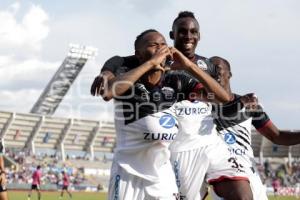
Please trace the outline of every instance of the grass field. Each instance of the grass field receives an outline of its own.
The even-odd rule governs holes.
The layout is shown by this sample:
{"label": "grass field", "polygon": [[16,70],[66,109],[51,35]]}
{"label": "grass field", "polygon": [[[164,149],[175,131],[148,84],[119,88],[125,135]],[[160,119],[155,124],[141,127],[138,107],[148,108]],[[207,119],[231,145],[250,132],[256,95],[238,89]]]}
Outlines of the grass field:
{"label": "grass field", "polygon": [[[106,193],[99,193],[93,192],[95,193],[89,192],[74,192],[73,195],[73,199],[71,200],[106,200]],[[9,199],[12,200],[27,200],[27,192],[19,191],[10,191],[9,194]],[[42,192],[42,200],[58,200],[59,198],[60,193],[56,192]],[[281,197],[273,198],[275,197],[270,197],[269,200],[295,200],[298,198],[294,197]],[[37,194],[34,192],[31,198],[31,200],[37,200]],[[63,200],[67,200],[69,199],[65,192]],[[207,199],[210,200],[210,198]]]}

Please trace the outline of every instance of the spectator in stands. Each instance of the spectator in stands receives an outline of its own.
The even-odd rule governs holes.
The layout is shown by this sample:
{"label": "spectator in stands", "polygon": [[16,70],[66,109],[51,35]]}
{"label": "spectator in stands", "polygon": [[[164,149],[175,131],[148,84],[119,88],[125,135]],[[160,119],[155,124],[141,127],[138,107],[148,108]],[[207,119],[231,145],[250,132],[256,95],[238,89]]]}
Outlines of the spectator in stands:
{"label": "spectator in stands", "polygon": [[79,134],[77,133],[74,138],[73,140],[73,144],[77,144],[79,141]]}
{"label": "spectator in stands", "polygon": [[3,153],[3,147],[1,139],[0,141],[0,200],[8,200],[8,198],[6,186],[6,175],[4,166]]}
{"label": "spectator in stands", "polygon": [[109,139],[107,136],[104,136],[104,137],[102,141],[102,146],[105,146],[107,143]]}
{"label": "spectator in stands", "polygon": [[47,131],[43,139],[43,143],[48,143],[49,140],[51,136],[52,135],[48,132]]}
{"label": "spectator in stands", "polygon": [[97,187],[97,191],[101,191],[105,189],[104,188],[102,184],[100,182]]}
{"label": "spectator in stands", "polygon": [[28,195],[28,200],[30,200],[31,196],[32,190],[36,190],[38,194],[38,200],[41,200],[41,194],[40,190],[41,180],[42,174],[41,170],[41,166],[39,165],[38,165],[32,176],[32,185]]}
{"label": "spectator in stands", "polygon": [[20,130],[18,129],[17,128],[15,135],[14,136],[14,140],[17,140],[21,134]]}

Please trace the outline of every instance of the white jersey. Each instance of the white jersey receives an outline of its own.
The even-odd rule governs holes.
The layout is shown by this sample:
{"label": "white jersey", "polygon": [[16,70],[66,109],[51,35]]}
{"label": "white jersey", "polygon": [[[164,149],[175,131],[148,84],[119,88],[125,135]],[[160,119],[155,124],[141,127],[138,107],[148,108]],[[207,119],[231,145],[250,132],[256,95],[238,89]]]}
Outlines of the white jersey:
{"label": "white jersey", "polygon": [[[141,177],[150,181],[157,182],[159,178],[157,173],[158,169],[170,159],[170,153],[168,149],[170,143],[176,136],[178,129],[177,123],[175,119],[167,110],[158,112],[139,119],[126,125],[122,112],[116,112],[115,120],[116,133],[117,135],[116,140],[115,159],[121,167],[125,169],[129,173]],[[116,102],[117,107],[122,106],[122,103]]]}
{"label": "white jersey", "polygon": [[[251,146],[251,133],[252,125],[257,129],[264,128],[270,120],[266,113],[260,108],[256,111],[249,111],[244,108],[231,116],[224,117],[220,117],[214,121],[217,125],[217,129],[228,146],[228,149],[232,156],[238,158],[241,164],[245,170],[249,178],[251,188],[253,192],[253,200],[263,200],[268,199],[266,195],[266,191],[264,187],[257,171],[252,147]],[[221,198],[214,197],[213,200],[217,200]],[[240,97],[237,95],[235,95],[235,100]]]}
{"label": "white jersey", "polygon": [[192,102],[187,100],[184,100],[173,105],[172,110],[178,122],[179,131],[174,141],[171,145],[170,148],[172,152],[180,152],[198,148],[204,146],[214,143],[219,137],[215,128],[212,113],[212,105],[206,102],[196,101]]}
{"label": "white jersey", "polygon": [[[215,120],[217,127],[218,132],[219,132],[224,140],[228,145],[229,150],[232,155],[239,156],[243,157],[251,167],[254,160],[253,150],[251,146],[252,142],[251,141],[251,135],[252,125],[257,129],[264,127],[270,120],[266,113],[261,109],[256,110],[258,111],[249,111],[244,108],[236,113],[234,113],[230,116],[225,116],[227,117],[222,116]],[[239,96],[235,94],[235,100],[239,98]]]}

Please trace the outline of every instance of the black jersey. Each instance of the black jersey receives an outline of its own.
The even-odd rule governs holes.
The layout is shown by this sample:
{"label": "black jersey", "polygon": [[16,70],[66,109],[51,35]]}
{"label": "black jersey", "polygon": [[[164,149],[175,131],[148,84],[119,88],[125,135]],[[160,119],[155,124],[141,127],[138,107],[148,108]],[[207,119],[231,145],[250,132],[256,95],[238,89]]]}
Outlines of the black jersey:
{"label": "black jersey", "polygon": [[[176,101],[180,101],[185,99],[189,99],[190,95],[194,90],[199,83],[197,80],[190,75],[181,71],[168,71],[163,76],[160,84],[153,88],[147,88],[141,81],[137,81],[132,88],[125,92],[122,96],[115,98],[118,101],[123,103],[118,106],[118,111],[123,110],[124,120],[125,118],[125,125],[153,113],[161,111],[168,108],[173,105]],[[112,72],[116,76],[120,75],[129,71],[139,65],[139,63],[135,56],[122,57],[118,56],[114,56],[105,63],[101,71],[107,70]],[[204,70],[212,69],[208,59],[197,55],[194,61],[198,66]]]}
{"label": "black jersey", "polygon": [[[246,155],[253,159],[253,151],[251,145],[251,131],[252,125],[257,129],[262,128],[266,123],[270,121],[268,116],[263,110],[261,106],[260,108],[255,111],[250,111],[244,108],[233,114],[225,116],[222,114],[216,117],[215,122],[218,131],[222,136],[227,144],[231,147],[230,151],[235,154],[240,156]],[[233,101],[237,101],[241,96],[235,94]]]}

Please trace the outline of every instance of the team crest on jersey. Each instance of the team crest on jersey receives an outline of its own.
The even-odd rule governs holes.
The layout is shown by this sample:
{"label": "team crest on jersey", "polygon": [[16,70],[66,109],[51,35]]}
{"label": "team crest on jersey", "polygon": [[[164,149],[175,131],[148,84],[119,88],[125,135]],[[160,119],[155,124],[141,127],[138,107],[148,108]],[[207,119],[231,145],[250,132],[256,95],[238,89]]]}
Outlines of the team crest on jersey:
{"label": "team crest on jersey", "polygon": [[163,127],[168,129],[174,127],[176,122],[174,117],[172,115],[168,114],[165,114],[167,115],[162,115],[164,116],[160,117],[159,122],[159,124]]}
{"label": "team crest on jersey", "polygon": [[227,144],[231,144],[230,145],[235,143],[236,142],[236,138],[234,134],[230,132],[229,132],[224,135],[224,139]]}
{"label": "team crest on jersey", "polygon": [[202,60],[198,59],[200,60],[197,60],[197,63],[196,63],[199,68],[201,68],[201,69],[206,71],[208,68],[207,64]]}

